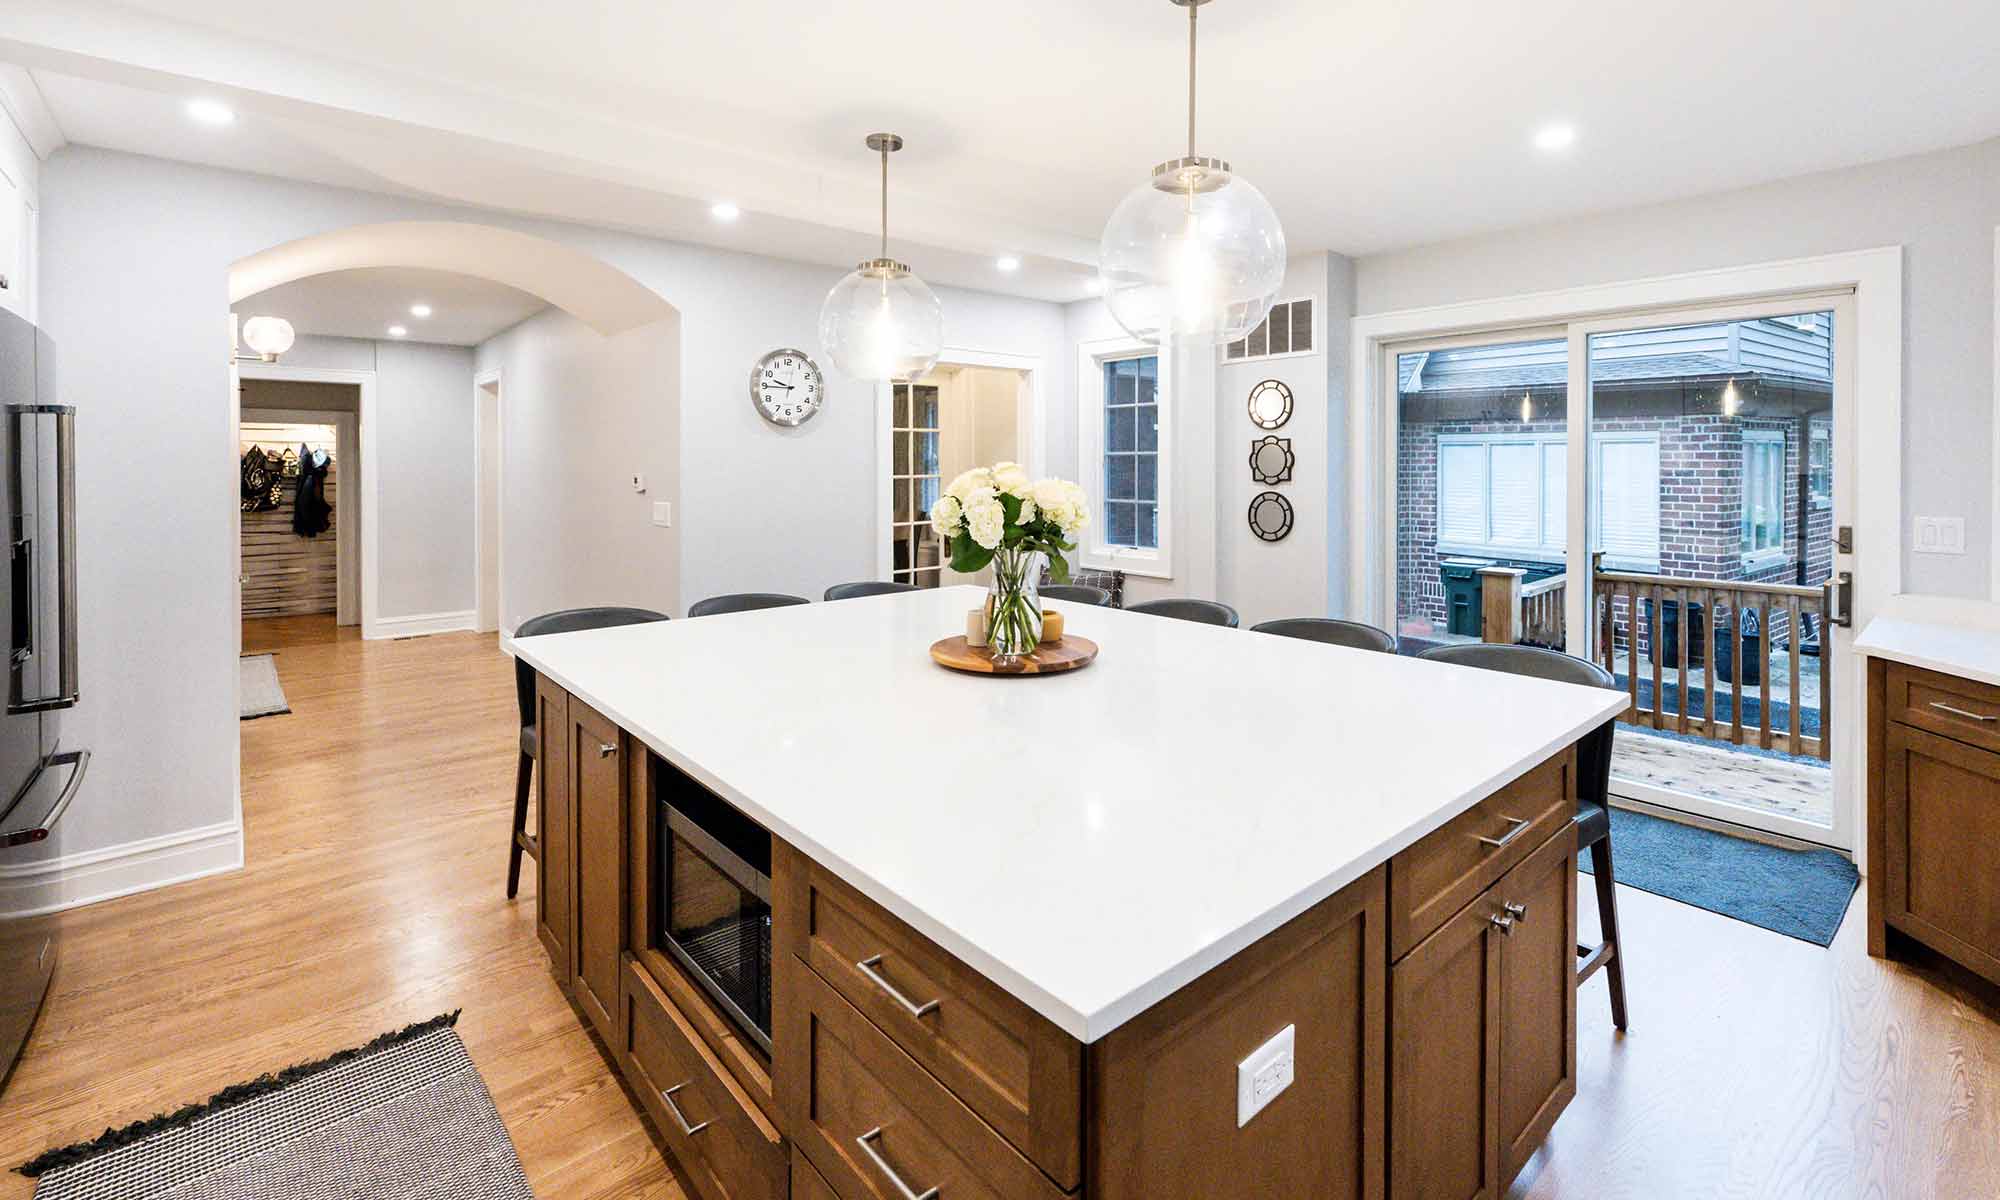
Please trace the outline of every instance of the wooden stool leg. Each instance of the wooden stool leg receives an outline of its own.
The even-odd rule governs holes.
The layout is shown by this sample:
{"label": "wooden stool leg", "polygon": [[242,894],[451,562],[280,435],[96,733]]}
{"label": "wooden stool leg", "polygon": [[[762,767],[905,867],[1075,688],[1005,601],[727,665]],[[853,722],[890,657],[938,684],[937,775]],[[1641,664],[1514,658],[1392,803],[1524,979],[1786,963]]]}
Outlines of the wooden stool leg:
{"label": "wooden stool leg", "polygon": [[1618,932],[1614,872],[1610,839],[1607,835],[1590,847],[1595,887],[1599,912],[1601,938],[1612,950],[1604,965],[1608,970],[1608,983],[1614,1026],[1622,1031],[1628,1029],[1625,985],[1623,970],[1625,951]]}
{"label": "wooden stool leg", "polygon": [[506,896],[509,900],[517,896],[523,850],[522,840],[525,835],[534,757],[523,752],[519,757],[517,772],[517,783],[514,803],[512,832],[509,839],[509,859]]}

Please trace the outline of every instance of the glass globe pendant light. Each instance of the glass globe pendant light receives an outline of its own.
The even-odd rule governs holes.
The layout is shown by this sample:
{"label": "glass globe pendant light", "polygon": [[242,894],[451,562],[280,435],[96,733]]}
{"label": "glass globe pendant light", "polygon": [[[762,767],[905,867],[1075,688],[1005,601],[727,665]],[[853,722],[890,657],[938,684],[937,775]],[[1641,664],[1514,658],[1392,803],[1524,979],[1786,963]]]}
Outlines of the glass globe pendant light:
{"label": "glass globe pendant light", "polygon": [[1288,251],[1276,213],[1259,190],[1232,172],[1228,162],[1195,154],[1196,21],[1198,8],[1211,0],[1169,0],[1188,11],[1189,24],[1188,155],[1156,165],[1150,180],[1133,189],[1114,211],[1101,236],[1100,265],[1105,300],[1116,321],[1133,336],[1154,343],[1181,338],[1222,344],[1242,337],[1263,321],[1282,283]]}
{"label": "glass globe pendant light", "polygon": [[941,303],[931,289],[904,264],[888,257],[887,178],[889,153],[903,148],[903,138],[893,133],[873,133],[865,144],[882,156],[881,256],[864,262],[831,289],[823,304],[819,320],[819,337],[825,353],[842,373],[857,379],[879,382],[907,382],[927,374],[941,353],[943,334]]}

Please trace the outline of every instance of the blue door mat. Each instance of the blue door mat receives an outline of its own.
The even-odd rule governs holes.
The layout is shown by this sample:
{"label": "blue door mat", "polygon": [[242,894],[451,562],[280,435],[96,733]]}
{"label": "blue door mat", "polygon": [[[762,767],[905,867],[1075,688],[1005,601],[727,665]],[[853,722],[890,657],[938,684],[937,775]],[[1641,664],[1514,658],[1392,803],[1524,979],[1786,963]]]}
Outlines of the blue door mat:
{"label": "blue door mat", "polygon": [[[1611,812],[1614,875],[1618,882],[1814,944],[1828,947],[1839,927],[1860,879],[1852,860],[1832,849],[1795,850],[1740,838],[1614,806]],[[1581,870],[1591,872],[1589,854],[1579,855]]]}

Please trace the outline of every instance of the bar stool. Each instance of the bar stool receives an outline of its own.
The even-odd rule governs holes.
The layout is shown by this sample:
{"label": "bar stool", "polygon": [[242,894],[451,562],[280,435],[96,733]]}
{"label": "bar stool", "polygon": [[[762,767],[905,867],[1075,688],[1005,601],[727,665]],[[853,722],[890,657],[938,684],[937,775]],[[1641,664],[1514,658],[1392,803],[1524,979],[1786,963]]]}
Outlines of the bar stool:
{"label": "bar stool", "polygon": [[1052,599],[1103,607],[1109,607],[1112,602],[1112,595],[1107,589],[1087,584],[1044,584],[1038,589],[1041,598]]}
{"label": "bar stool", "polygon": [[1168,598],[1129,606],[1126,611],[1237,629],[1240,622],[1239,614],[1231,606],[1211,600],[1192,598]]}
{"label": "bar stool", "polygon": [[1394,636],[1374,626],[1358,622],[1328,618],[1306,617],[1278,619],[1264,622],[1252,627],[1251,631],[1377,652],[1396,653],[1397,645]]}
{"label": "bar stool", "polygon": [[[1608,789],[1615,722],[1608,722],[1578,741],[1579,798],[1573,827],[1579,852],[1590,851],[1602,940],[1597,946],[1578,945],[1578,986],[1606,967],[1613,1024],[1621,1031],[1628,1029],[1622,943],[1619,939],[1608,799]],[[1615,678],[1598,665],[1547,648],[1483,643],[1435,647],[1420,656],[1425,659],[1576,684],[1617,689]]]}
{"label": "bar stool", "polygon": [[833,585],[827,588],[823,595],[824,602],[922,590],[913,584],[900,582],[870,581],[861,581]]}
{"label": "bar stool", "polygon": [[699,601],[690,606],[687,614],[690,618],[810,604],[807,598],[787,594],[767,593],[736,593],[716,596]]}
{"label": "bar stool", "polygon": [[[517,779],[513,810],[513,830],[510,842],[506,894],[510,900],[516,897],[523,853],[539,861],[539,842],[526,828],[533,769],[538,758],[539,740],[535,720],[535,670],[524,660],[516,656],[515,669],[520,721]],[[520,624],[513,635],[516,639],[551,634],[664,621],[669,619],[667,615],[648,609],[606,606],[564,610],[529,618]]]}

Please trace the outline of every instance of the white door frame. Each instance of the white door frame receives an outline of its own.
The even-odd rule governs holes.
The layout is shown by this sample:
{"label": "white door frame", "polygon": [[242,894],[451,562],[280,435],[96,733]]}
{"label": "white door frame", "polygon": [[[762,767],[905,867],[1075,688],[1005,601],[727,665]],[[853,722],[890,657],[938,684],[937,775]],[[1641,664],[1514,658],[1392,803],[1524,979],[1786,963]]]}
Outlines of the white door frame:
{"label": "white door frame", "polygon": [[379,563],[378,520],[379,479],[375,467],[376,429],[373,413],[376,373],[372,371],[288,366],[281,363],[243,362],[238,367],[240,378],[353,385],[358,388],[359,441],[359,484],[348,498],[350,518],[358,527],[361,551],[361,607],[360,622],[362,638],[370,640],[388,636],[379,626]]}
{"label": "white door frame", "polygon": [[475,612],[474,627],[481,632],[491,632],[484,624],[483,615],[487,611],[486,581],[487,577],[485,524],[488,499],[484,492],[482,462],[484,434],[482,423],[484,392],[491,391],[495,401],[495,495],[491,497],[494,527],[492,575],[495,593],[491,598],[496,627],[504,626],[504,518],[502,510],[505,448],[504,395],[501,369],[496,368],[476,374],[473,386],[473,435]]}
{"label": "white door frame", "polygon": [[[1022,464],[1033,477],[1046,472],[1047,373],[1042,356],[948,346],[941,353],[935,366],[960,367],[984,367],[1024,372],[1026,385],[1017,398],[1016,436],[1023,453]],[[889,580],[893,567],[893,549],[890,531],[893,504],[891,487],[893,386],[884,382],[875,388],[876,472],[875,526],[872,538],[876,547],[875,578]]]}
{"label": "white door frame", "polygon": [[[1511,330],[1612,321],[1622,324],[1695,308],[1751,308],[1766,301],[1852,292],[1853,314],[1835,356],[1852,366],[1854,419],[1847,423],[1853,451],[1846,489],[1852,504],[1856,554],[1835,557],[1835,568],[1855,572],[1853,610],[1858,626],[1889,609],[1902,590],[1901,550],[1903,251],[1899,245],[1847,253],[1355,317],[1350,326],[1349,508],[1359,533],[1350,547],[1346,612],[1361,619],[1392,625],[1395,605],[1396,459],[1395,346],[1421,340],[1508,334]],[[1860,735],[1865,684],[1861,661],[1845,653],[1834,655],[1847,679],[1842,694],[1856,701],[1835,706],[1832,736],[1837,770],[1833,820],[1861,861],[1866,859],[1857,783],[1866,777],[1865,740]],[[1588,392],[1576,382],[1585,365],[1572,342],[1570,394],[1572,426]],[[1571,438],[1572,472],[1583,464],[1588,440]],[[1582,597],[1572,594],[1571,629],[1576,630]],[[1571,505],[1581,507],[1587,490],[1572,489]],[[1855,631],[1841,630],[1837,639],[1845,648]]]}

